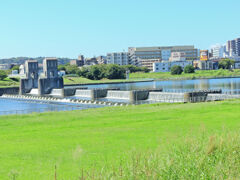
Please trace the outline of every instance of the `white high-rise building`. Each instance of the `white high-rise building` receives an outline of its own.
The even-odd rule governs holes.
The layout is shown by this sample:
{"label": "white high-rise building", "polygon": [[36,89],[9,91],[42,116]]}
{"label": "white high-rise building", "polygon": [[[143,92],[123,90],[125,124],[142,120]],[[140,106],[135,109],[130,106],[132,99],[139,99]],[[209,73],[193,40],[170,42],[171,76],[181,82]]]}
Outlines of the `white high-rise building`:
{"label": "white high-rise building", "polygon": [[129,63],[129,57],[128,52],[117,52],[113,53],[108,53],[107,56],[107,64],[113,64],[124,65],[128,65]]}
{"label": "white high-rise building", "polygon": [[213,45],[211,49],[212,51],[212,57],[215,58],[223,58],[225,53],[225,47],[223,45],[217,44],[215,45]]}

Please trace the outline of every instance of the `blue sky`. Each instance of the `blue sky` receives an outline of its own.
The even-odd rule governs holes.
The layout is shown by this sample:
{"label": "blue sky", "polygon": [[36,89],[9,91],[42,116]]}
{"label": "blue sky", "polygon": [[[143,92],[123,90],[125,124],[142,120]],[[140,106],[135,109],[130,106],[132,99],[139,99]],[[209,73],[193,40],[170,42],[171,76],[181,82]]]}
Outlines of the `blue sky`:
{"label": "blue sky", "polygon": [[179,45],[194,45],[198,48],[205,49],[216,43],[224,43],[229,39],[240,37],[239,9],[240,5],[240,0],[200,0],[202,1],[192,0],[40,0],[36,1],[30,0],[13,0],[5,1],[1,0],[0,5],[0,58],[6,58],[20,56],[29,56],[33,57],[42,56],[51,56],[76,58],[79,54],[83,54],[88,57],[102,55],[108,52],[127,50],[128,47],[137,46],[156,46]]}

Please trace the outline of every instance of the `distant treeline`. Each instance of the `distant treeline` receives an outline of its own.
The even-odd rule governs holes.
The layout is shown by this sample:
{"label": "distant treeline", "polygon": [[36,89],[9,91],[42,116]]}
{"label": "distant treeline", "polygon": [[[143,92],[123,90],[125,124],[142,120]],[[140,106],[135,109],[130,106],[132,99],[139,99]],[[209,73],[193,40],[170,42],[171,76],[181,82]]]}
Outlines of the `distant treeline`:
{"label": "distant treeline", "polygon": [[[40,63],[42,63],[44,58],[46,57],[38,57],[34,58],[28,57],[15,57],[17,58],[13,57],[15,58],[1,59],[0,60],[0,64],[24,64],[26,60],[36,60]],[[58,63],[61,64],[65,64],[71,62],[69,61],[73,59],[65,58],[58,58]]]}
{"label": "distant treeline", "polygon": [[119,66],[121,65],[109,64],[95,65],[84,67],[78,68],[77,66],[71,65],[67,64],[69,65],[59,65],[58,69],[66,71],[67,74],[84,77],[93,80],[98,80],[106,78],[109,79],[124,79],[126,76],[126,71],[133,72],[149,72],[149,70],[145,67],[139,67],[131,65]]}

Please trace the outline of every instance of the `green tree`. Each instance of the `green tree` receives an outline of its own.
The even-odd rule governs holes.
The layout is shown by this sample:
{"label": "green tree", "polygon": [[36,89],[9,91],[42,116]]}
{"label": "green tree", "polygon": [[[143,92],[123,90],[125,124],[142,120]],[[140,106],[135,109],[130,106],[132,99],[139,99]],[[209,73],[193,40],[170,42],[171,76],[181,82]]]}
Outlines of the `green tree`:
{"label": "green tree", "polygon": [[182,74],[183,70],[181,66],[175,65],[171,67],[171,74],[174,75],[178,75]]}
{"label": "green tree", "polygon": [[184,73],[195,73],[195,69],[192,65],[188,65],[184,67]]}
{"label": "green tree", "polygon": [[79,69],[76,65],[69,65],[67,66],[66,67],[66,73],[69,74],[78,74],[76,73],[80,70]]}
{"label": "green tree", "polygon": [[123,79],[125,78],[125,74],[126,72],[125,68],[122,67],[118,65],[112,64],[111,64],[107,66],[106,73],[106,78],[111,79]]}
{"label": "green tree", "polygon": [[220,69],[231,69],[231,68],[234,64],[235,61],[231,59],[223,59],[219,62],[218,67]]}
{"label": "green tree", "polygon": [[4,80],[7,76],[7,73],[5,71],[1,70],[0,71],[0,80]]}
{"label": "green tree", "polygon": [[58,71],[63,71],[61,70],[66,71],[66,65],[58,65]]}
{"label": "green tree", "polygon": [[12,67],[11,70],[18,70],[19,72],[19,67],[21,66],[18,65],[16,65]]}

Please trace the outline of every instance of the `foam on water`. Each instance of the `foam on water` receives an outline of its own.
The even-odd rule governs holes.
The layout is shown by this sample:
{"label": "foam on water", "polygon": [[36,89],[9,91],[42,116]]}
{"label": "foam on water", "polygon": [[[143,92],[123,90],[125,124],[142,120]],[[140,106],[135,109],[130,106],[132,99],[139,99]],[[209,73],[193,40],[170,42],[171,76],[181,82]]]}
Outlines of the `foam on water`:
{"label": "foam on water", "polygon": [[75,96],[82,97],[91,97],[91,90],[76,90]]}
{"label": "foam on water", "polygon": [[108,91],[107,93],[107,97],[105,98],[114,99],[130,99],[130,91]]}
{"label": "foam on water", "polygon": [[35,88],[31,89],[31,90],[29,94],[34,95],[38,95],[38,88]]}

